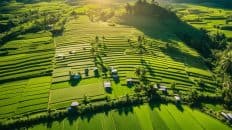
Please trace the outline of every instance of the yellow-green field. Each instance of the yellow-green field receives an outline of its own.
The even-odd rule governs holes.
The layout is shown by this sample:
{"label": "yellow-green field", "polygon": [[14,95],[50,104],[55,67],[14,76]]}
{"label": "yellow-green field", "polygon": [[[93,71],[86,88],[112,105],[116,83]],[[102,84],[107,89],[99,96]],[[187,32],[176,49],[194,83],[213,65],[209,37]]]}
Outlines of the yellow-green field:
{"label": "yellow-green field", "polygon": [[217,8],[209,7],[201,5],[193,4],[174,4],[173,6],[180,18],[187,22],[193,26],[197,28],[204,28],[212,32],[212,33],[221,32],[225,34],[226,36],[231,38],[232,36],[232,30],[224,28],[224,26],[232,27],[232,23],[231,21],[227,22],[225,21],[231,16],[232,12],[232,10],[226,9]]}

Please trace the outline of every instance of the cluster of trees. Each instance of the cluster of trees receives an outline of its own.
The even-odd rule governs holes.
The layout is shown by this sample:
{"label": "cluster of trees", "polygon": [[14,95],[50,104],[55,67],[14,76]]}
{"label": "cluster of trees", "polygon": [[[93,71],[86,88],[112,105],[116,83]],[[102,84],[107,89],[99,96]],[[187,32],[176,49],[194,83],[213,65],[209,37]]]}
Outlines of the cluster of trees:
{"label": "cluster of trees", "polygon": [[172,13],[163,8],[159,6],[158,2],[157,2],[153,0],[150,3],[145,0],[139,0],[133,5],[132,5],[128,3],[127,3],[125,7],[127,14],[132,15],[136,15],[151,16],[155,16],[153,15],[157,16],[164,17],[169,17]]}
{"label": "cluster of trees", "polygon": [[232,105],[228,102],[232,102],[232,92],[231,90],[232,88],[232,44],[228,38],[223,34],[218,32],[218,33],[211,35],[209,35],[207,31],[203,29],[201,29],[201,37],[198,38],[200,39],[196,39],[192,37],[187,34],[183,34],[183,36],[179,36],[183,38],[182,40],[189,44],[191,46],[198,50],[205,58],[205,60],[208,66],[213,70],[217,70],[216,73],[221,76],[222,79],[221,84],[223,87],[223,89],[229,90],[231,91],[224,91],[223,95],[222,95],[225,100],[225,106],[230,109],[232,109]]}
{"label": "cluster of trees", "polygon": [[87,14],[88,18],[89,16],[90,21],[94,22],[95,21],[103,21],[105,22],[113,17],[115,14],[114,10],[110,9],[104,9],[99,8],[95,9],[89,9],[86,14]]}
{"label": "cluster of trees", "polygon": [[91,43],[91,47],[90,51],[94,60],[95,66],[99,66],[97,67],[101,68],[101,70],[106,78],[107,76],[108,69],[107,65],[105,65],[101,57],[102,55],[105,56],[106,56],[106,53],[105,53],[107,49],[107,47],[104,41],[105,39],[105,38],[103,35],[101,39],[99,36],[96,36],[94,41]]}
{"label": "cluster of trees", "polygon": [[8,23],[3,25],[4,24],[0,24],[0,33],[1,31],[3,35],[0,36],[0,44],[2,44],[6,42],[19,35],[36,32],[43,30],[47,30],[52,32],[54,34],[59,34],[63,32],[64,28],[64,24],[66,23],[67,19],[65,16],[64,18],[61,12],[53,13],[42,12],[42,13],[37,10],[29,10],[29,12],[27,12],[17,15],[8,17],[4,16],[0,17],[0,18],[8,21]]}

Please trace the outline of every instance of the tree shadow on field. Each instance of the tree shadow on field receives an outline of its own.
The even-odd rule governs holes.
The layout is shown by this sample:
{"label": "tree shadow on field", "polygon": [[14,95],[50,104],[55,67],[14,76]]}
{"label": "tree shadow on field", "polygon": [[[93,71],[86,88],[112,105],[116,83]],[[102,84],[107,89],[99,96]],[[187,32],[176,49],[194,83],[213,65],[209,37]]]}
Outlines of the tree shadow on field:
{"label": "tree shadow on field", "polygon": [[110,88],[105,88],[105,91],[110,94],[112,94],[113,88],[109,87]]}
{"label": "tree shadow on field", "polygon": [[161,40],[161,41],[170,42],[173,40],[178,40],[175,35],[172,34],[174,33],[170,31],[172,30],[166,27],[162,24],[162,20],[161,22],[158,17],[139,16],[133,15],[122,15],[124,16],[120,17],[120,21],[118,23],[120,24],[134,27],[144,33],[145,35],[150,37],[153,38]]}
{"label": "tree shadow on field", "polygon": [[128,115],[130,113],[134,113],[133,108],[133,106],[131,105],[126,106],[124,107],[125,106],[117,108],[117,110],[120,116],[121,115],[123,114]]}
{"label": "tree shadow on field", "polygon": [[88,112],[84,114],[79,117],[83,120],[87,119],[88,123],[90,121],[92,117],[96,115],[97,112],[93,113],[94,112]]}
{"label": "tree shadow on field", "polygon": [[178,62],[184,63],[186,65],[190,67],[193,67],[203,69],[207,69],[205,65],[204,67],[204,62],[202,58],[199,56],[195,56],[187,52],[182,51],[178,45],[170,44],[172,45],[167,44],[166,47],[162,48],[159,49],[163,52],[163,53],[167,55],[171,58]]}
{"label": "tree shadow on field", "polygon": [[184,111],[184,109],[181,103],[177,103],[175,104],[178,110],[182,112]]}
{"label": "tree shadow on field", "polygon": [[159,109],[160,111],[161,109],[160,108],[161,102],[156,102],[150,101],[149,104],[149,108],[150,106],[151,110],[154,110],[155,107]]}
{"label": "tree shadow on field", "polygon": [[70,125],[74,125],[73,124],[78,118],[77,114],[69,114],[67,117],[68,120]]}

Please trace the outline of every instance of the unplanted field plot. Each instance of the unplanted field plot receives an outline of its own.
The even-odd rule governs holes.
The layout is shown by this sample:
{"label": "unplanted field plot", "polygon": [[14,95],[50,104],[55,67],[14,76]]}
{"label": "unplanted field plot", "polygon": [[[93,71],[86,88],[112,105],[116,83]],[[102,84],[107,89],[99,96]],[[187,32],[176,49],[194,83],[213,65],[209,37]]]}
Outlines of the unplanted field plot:
{"label": "unplanted field plot", "polygon": [[40,124],[32,127],[28,129],[32,130],[47,129],[52,130],[59,129],[66,130],[64,129],[75,130],[93,130],[91,129],[98,130],[139,130],[188,130],[192,129],[203,130],[219,130],[217,129],[226,130],[230,130],[230,128],[217,120],[196,110],[193,110],[188,107],[184,106],[183,110],[179,110],[176,106],[171,104],[165,105],[156,104],[150,105],[146,104],[141,106],[131,107],[123,107],[119,109],[113,110],[106,113],[89,114],[82,117],[76,117],[78,118],[73,117],[67,118],[59,122],[54,121],[48,129],[45,124]]}

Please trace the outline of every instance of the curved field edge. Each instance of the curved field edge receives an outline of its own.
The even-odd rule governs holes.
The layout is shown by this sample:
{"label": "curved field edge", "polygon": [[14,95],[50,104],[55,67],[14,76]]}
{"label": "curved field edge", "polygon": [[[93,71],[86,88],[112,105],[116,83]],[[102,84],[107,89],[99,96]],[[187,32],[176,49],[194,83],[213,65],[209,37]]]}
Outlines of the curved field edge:
{"label": "curved field edge", "polygon": [[66,118],[62,120],[52,122],[49,126],[46,124],[41,124],[35,125],[29,128],[29,130],[38,130],[42,129],[55,130],[57,129],[66,130],[66,129],[73,130],[127,130],[131,129],[136,130],[185,130],[193,129],[202,130],[229,130],[232,129],[217,120],[197,110],[193,110],[186,106],[183,107],[183,111],[180,111],[176,106],[171,104],[163,105],[156,105],[152,108],[147,104],[139,106],[133,107],[128,107],[120,109],[112,110],[108,112],[104,113],[90,114],[82,118],[80,117],[73,119]]}

